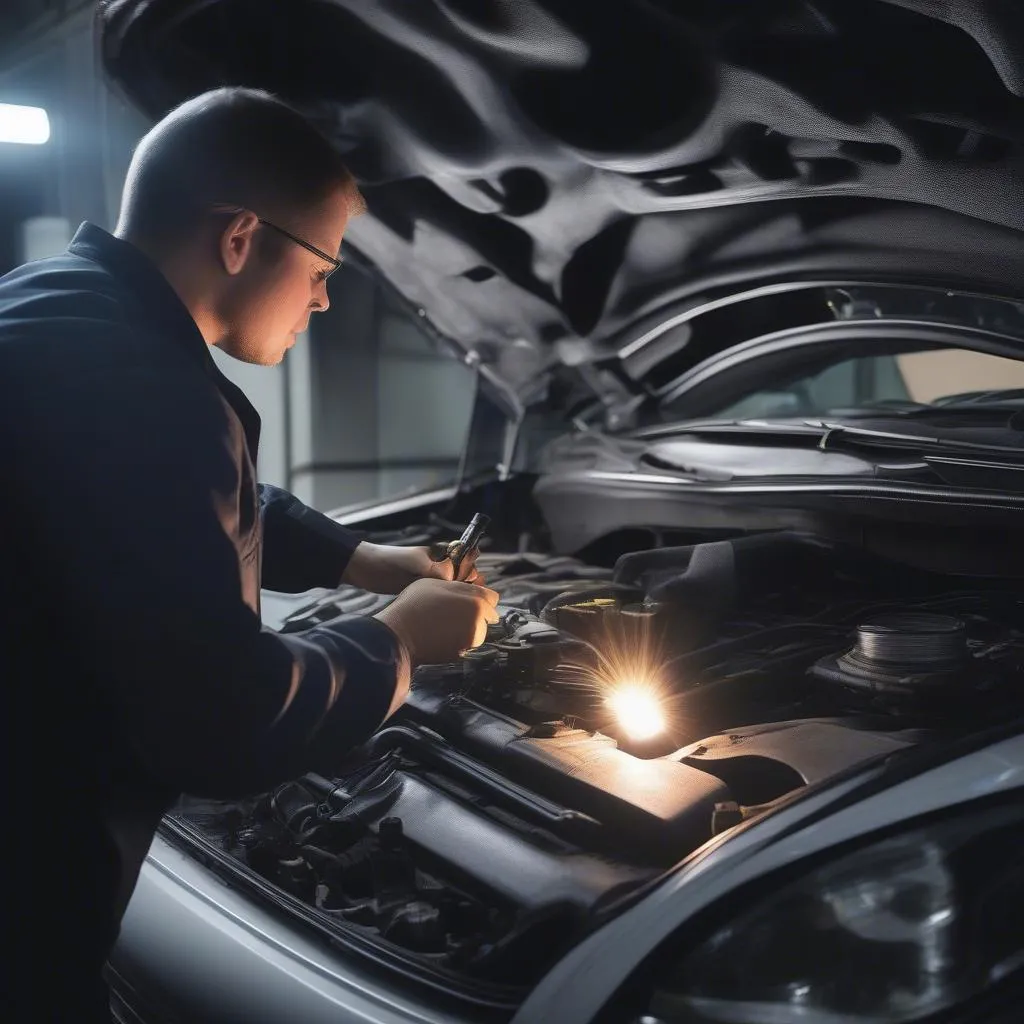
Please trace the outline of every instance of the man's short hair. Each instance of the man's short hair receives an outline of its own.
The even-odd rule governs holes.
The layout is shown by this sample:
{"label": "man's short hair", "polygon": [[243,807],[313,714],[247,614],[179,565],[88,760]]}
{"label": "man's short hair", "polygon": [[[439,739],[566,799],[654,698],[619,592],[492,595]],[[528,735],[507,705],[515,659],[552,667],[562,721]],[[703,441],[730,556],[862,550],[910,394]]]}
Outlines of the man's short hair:
{"label": "man's short hair", "polygon": [[346,189],[350,216],[366,209],[353,177],[327,138],[297,110],[265,91],[229,86],[201,94],[171,111],[146,134],[137,147],[127,177],[122,201],[121,220],[135,236],[154,243],[172,243],[187,235],[217,203],[247,208],[261,216],[275,217],[275,211],[304,210],[326,199],[339,185]]}

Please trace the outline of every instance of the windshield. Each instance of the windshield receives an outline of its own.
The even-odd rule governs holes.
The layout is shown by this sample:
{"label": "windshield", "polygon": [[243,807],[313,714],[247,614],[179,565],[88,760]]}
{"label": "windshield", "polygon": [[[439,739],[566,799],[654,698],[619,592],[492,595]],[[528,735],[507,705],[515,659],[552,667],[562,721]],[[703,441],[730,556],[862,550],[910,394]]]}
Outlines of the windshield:
{"label": "windshield", "polygon": [[[990,402],[1002,396],[1019,401],[1018,389],[1024,389],[1024,362],[962,349],[946,348],[937,350],[847,358],[829,365],[797,370],[780,371],[776,378],[766,366],[757,380],[750,379],[744,393],[709,408],[705,403],[699,411],[700,417],[727,420],[827,416],[881,410],[911,409],[924,405],[948,405],[955,402]],[[689,417],[696,409],[694,396],[685,392],[661,408],[661,419],[668,421]]]}
{"label": "windshield", "polygon": [[661,329],[647,334],[644,345],[629,356],[627,366],[632,376],[643,381],[645,388],[666,396],[671,395],[681,377],[696,365],[726,349],[758,337],[805,326],[838,322],[876,322],[880,320],[913,320],[961,325],[1024,339],[1024,304],[938,289],[910,288],[891,285],[813,285],[793,285],[782,289],[761,289],[700,312],[668,320]]}
{"label": "windshield", "polygon": [[671,422],[698,417],[723,420],[808,417],[915,408],[964,400],[994,400],[990,393],[1024,388],[1024,362],[953,345],[874,337],[859,344],[840,339],[760,356],[722,368],[720,373],[695,374],[691,384],[687,372],[737,344],[790,329],[837,322],[858,323],[911,320],[958,325],[1024,339],[1024,306],[1018,303],[945,290],[864,284],[795,286],[781,292],[756,293],[679,323],[667,325],[663,338],[677,337],[678,345],[658,344],[665,356],[646,369],[644,383],[657,397],[643,418],[648,422]]}

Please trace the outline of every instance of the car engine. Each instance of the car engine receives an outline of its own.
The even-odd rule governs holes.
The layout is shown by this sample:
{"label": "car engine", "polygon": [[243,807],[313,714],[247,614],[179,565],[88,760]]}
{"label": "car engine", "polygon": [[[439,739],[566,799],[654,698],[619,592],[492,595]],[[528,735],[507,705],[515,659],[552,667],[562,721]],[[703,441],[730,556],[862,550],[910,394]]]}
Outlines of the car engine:
{"label": "car engine", "polygon": [[[984,724],[1024,705],[1024,597],[1007,581],[926,573],[810,537],[782,533],[627,553],[611,569],[552,555],[483,553],[477,565],[501,596],[501,618],[482,645],[456,663],[419,669],[407,704],[365,747],[345,757],[329,778],[310,774],[244,803],[223,804],[187,798],[164,825],[172,839],[203,850],[208,864],[238,877],[320,930],[429,982],[460,985],[484,1001],[528,984],[568,945],[717,834],[771,811],[778,802],[865,764]],[[281,629],[295,632],[345,613],[371,614],[389,600],[344,587],[311,601],[285,620]]]}

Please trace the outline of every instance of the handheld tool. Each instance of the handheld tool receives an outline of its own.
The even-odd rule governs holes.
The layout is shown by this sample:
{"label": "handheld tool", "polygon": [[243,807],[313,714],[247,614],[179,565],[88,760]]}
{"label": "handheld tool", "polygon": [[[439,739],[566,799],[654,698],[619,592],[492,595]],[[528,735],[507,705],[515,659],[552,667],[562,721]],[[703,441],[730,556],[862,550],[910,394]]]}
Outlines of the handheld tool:
{"label": "handheld tool", "polygon": [[446,558],[451,559],[453,566],[453,579],[458,580],[463,562],[476,550],[490,522],[490,517],[479,513],[474,515],[460,539],[446,544],[437,545],[437,549],[431,554],[435,561],[442,561]]}

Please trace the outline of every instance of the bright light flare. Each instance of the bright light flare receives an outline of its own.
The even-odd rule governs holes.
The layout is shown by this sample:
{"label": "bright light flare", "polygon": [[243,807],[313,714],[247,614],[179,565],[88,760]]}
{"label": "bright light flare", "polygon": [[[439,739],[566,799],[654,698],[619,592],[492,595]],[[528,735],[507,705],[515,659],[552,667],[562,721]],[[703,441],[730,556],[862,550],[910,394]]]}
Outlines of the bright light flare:
{"label": "bright light flare", "polygon": [[43,145],[50,139],[50,125],[47,113],[43,108],[0,103],[0,142],[31,145]]}
{"label": "bright light flare", "polygon": [[611,689],[605,700],[623,731],[632,739],[638,741],[650,740],[664,732],[666,728],[666,718],[658,696],[649,688],[634,682],[625,682]]}
{"label": "bright light flare", "polygon": [[[656,606],[620,606],[617,601],[594,599],[572,607],[591,609],[600,619],[591,623],[582,638],[590,648],[587,656],[577,662],[562,662],[560,669],[566,679],[592,693],[597,717],[590,720],[598,730],[605,729],[615,736],[646,751],[669,744],[678,744],[678,736],[689,734],[690,725],[682,694],[666,681],[675,678],[665,641],[666,622]],[[574,617],[567,625],[581,625]]]}

